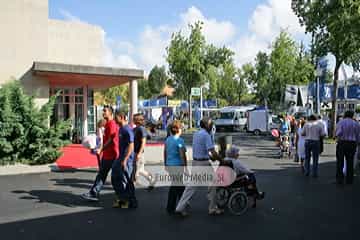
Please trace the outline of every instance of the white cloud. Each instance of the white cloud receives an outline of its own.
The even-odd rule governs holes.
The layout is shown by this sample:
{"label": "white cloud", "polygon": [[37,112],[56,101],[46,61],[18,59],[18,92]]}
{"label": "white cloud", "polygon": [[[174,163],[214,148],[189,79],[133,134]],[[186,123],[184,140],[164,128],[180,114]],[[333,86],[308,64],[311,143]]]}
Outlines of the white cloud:
{"label": "white cloud", "polygon": [[286,29],[291,34],[299,39],[306,39],[304,28],[300,26],[298,19],[291,9],[291,0],[268,0],[267,2],[257,6],[248,23],[249,34],[239,38],[233,46],[233,50],[236,52],[235,61],[239,66],[245,63],[253,60],[258,51],[263,51],[268,52],[270,45],[278,35],[282,29]]}
{"label": "white cloud", "polygon": [[61,14],[64,19],[64,20],[74,22],[86,24],[88,24],[88,23],[82,20],[78,17],[72,14],[68,11],[64,9],[59,9],[59,13]]}
{"label": "white cloud", "polygon": [[197,7],[191,6],[185,13],[181,14],[181,28],[187,28],[188,24],[193,24],[198,21],[203,22],[203,32],[205,37],[207,41],[212,43],[216,45],[223,45],[228,43],[232,40],[236,33],[236,27],[229,21],[219,21],[215,19],[210,19],[205,17],[201,11]]}
{"label": "white cloud", "polygon": [[[189,7],[186,11],[180,14],[177,23],[172,25],[165,24],[157,26],[146,25],[138,38],[131,42],[118,39],[111,39],[104,33],[104,39],[105,51],[104,64],[117,67],[131,67],[142,68],[148,73],[154,65],[166,65],[165,54],[166,56],[166,48],[169,44],[171,39],[171,34],[180,30],[185,34],[189,34],[188,25],[200,21],[204,22],[203,31],[205,37],[208,42],[218,46],[226,45],[234,50],[236,64],[240,66],[245,63],[253,60],[258,51],[268,51],[269,45],[279,33],[281,29],[287,29],[292,35],[304,37],[304,30],[299,24],[297,18],[291,10],[291,0],[266,0],[266,2],[257,6],[248,22],[248,31],[243,35],[237,36],[237,30],[235,25],[230,21],[221,20],[205,16],[201,10],[194,6]],[[64,10],[59,10],[64,18],[71,21],[82,22],[79,18]]]}

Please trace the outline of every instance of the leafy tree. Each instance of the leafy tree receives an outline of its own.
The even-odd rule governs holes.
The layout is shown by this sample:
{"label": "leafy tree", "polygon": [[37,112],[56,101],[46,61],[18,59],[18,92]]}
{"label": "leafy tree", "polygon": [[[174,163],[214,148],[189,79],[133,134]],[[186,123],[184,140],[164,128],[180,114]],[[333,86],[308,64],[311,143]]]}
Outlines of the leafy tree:
{"label": "leafy tree", "polygon": [[151,95],[155,96],[161,94],[162,91],[167,84],[168,80],[168,76],[167,76],[165,67],[164,66],[160,67],[156,66],[154,66],[150,72],[148,79],[148,88],[151,93]]}
{"label": "leafy tree", "polygon": [[207,93],[206,97],[211,99],[215,99],[219,96],[217,95],[218,91],[218,87],[219,77],[217,68],[215,66],[211,65],[207,70],[206,75],[206,79],[208,80],[209,84],[209,91],[207,91]]}
{"label": "leafy tree", "polygon": [[324,56],[331,52],[335,57],[334,79],[333,84],[334,88],[333,92],[332,109],[332,133],[335,134],[336,119],[337,113],[337,96],[339,73],[340,66],[344,63],[352,65],[355,70],[359,70],[360,58],[360,1],[348,0],[336,0],[324,1],[316,0],[312,1],[298,0],[292,0],[292,9],[299,18],[300,24],[305,26],[306,32],[311,33],[313,38],[313,48],[316,56]]}
{"label": "leafy tree", "polygon": [[174,80],[177,94],[181,97],[187,99],[189,98],[190,92],[192,87],[198,87],[202,85],[204,81],[204,74],[206,71],[204,63],[204,54],[206,45],[204,36],[202,34],[202,22],[198,22],[193,25],[189,25],[191,32],[189,37],[185,37],[179,32],[173,34],[169,47],[167,49],[167,61],[169,65],[169,70]]}
{"label": "leafy tree", "polygon": [[272,49],[270,56],[271,72],[272,90],[270,94],[270,98],[272,99],[272,104],[277,106],[281,104],[283,101],[286,84],[293,84],[294,82],[293,74],[296,63],[297,51],[296,44],[286,31],[282,31],[273,44]]}
{"label": "leafy tree", "polygon": [[294,84],[306,84],[314,80],[315,79],[314,72],[314,65],[312,62],[311,58],[311,54],[308,52],[306,52],[305,48],[302,42],[301,43],[296,61],[294,72],[293,80]]}
{"label": "leafy tree", "polygon": [[103,103],[101,104],[108,104],[115,105],[117,96],[121,96],[122,98],[122,104],[127,103],[128,103],[129,99],[129,88],[128,84],[125,84],[121,85],[115,86],[105,90],[101,91],[100,92],[103,98]]}
{"label": "leafy tree", "polygon": [[142,79],[143,80],[139,80],[138,85],[138,92],[139,98],[143,99],[147,99],[151,98],[151,93],[150,88],[148,84],[148,80]]}
{"label": "leafy tree", "polygon": [[238,87],[239,79],[237,73],[238,75],[238,70],[232,62],[227,64],[226,63],[222,65],[219,69],[220,77],[220,81],[218,81],[218,97],[219,97],[226,100],[229,105],[233,105],[238,102],[237,101],[239,98],[239,91]]}
{"label": "leafy tree", "polygon": [[191,34],[187,37],[183,36],[180,32],[173,34],[169,47],[167,49],[167,60],[169,67],[169,71],[173,80],[178,97],[188,99],[192,87],[200,87],[205,83],[209,83],[209,91],[205,91],[204,97],[213,98],[217,98],[219,103],[225,105],[234,104],[239,102],[246,89],[246,83],[240,79],[238,70],[235,66],[233,59],[234,52],[225,47],[218,48],[211,44],[207,44],[202,33],[202,23],[198,22],[190,26]]}
{"label": "leafy tree", "polygon": [[256,91],[256,95],[259,100],[260,98],[261,102],[263,102],[265,106],[268,106],[269,97],[272,89],[277,89],[275,88],[277,87],[273,86],[273,81],[271,81],[271,70],[269,57],[266,53],[262,52],[259,52],[256,57],[255,62],[255,78],[253,82]]}
{"label": "leafy tree", "polygon": [[54,126],[49,127],[49,119],[53,112],[56,96],[51,97],[48,103],[39,110],[35,105],[34,98],[24,94],[19,82],[14,81],[3,85],[0,91],[0,164],[12,164],[16,162],[23,162],[31,164],[41,164],[54,162],[61,155],[59,148],[67,143],[62,138],[70,129],[70,122],[66,121],[60,121]]}

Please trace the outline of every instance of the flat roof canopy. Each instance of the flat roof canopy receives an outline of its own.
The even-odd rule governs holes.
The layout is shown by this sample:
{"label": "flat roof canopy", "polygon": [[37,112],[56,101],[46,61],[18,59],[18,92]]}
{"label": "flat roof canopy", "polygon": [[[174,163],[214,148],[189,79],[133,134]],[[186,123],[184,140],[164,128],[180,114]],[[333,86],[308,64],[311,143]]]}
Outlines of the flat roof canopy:
{"label": "flat roof canopy", "polygon": [[34,62],[32,67],[32,71],[35,76],[39,76],[44,77],[49,80],[50,85],[71,86],[80,86],[87,85],[90,87],[100,89],[108,88],[119,85],[127,83],[131,80],[136,79],[142,79],[144,76],[144,71],[137,69],[116,68],[108,67],[102,67],[81,65],[63,64],[59,63],[41,62]]}

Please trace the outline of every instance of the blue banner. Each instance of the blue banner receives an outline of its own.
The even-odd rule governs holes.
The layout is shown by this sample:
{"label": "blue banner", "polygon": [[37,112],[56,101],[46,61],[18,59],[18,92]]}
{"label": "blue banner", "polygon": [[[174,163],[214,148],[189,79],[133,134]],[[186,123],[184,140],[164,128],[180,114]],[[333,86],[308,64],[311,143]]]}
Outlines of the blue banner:
{"label": "blue banner", "polygon": [[[322,102],[330,101],[332,100],[333,92],[333,85],[329,84],[320,84],[320,98]],[[347,87],[347,98],[350,99],[360,99],[360,86],[358,85],[351,85]],[[316,97],[316,84],[314,83],[310,83],[308,89],[308,94],[311,96]],[[338,99],[344,99],[345,97],[345,92],[344,87],[339,87],[338,90]]]}

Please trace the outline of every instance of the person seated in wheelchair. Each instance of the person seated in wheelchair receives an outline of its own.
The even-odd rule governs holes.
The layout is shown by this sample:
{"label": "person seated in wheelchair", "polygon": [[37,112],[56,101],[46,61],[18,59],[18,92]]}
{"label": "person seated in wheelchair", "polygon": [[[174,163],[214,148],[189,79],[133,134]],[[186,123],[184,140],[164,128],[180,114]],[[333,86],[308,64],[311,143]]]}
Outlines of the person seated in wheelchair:
{"label": "person seated in wheelchair", "polygon": [[236,175],[236,179],[229,187],[235,188],[240,187],[245,187],[245,190],[248,196],[252,196],[254,200],[253,207],[256,207],[256,200],[260,200],[264,198],[265,194],[264,192],[259,192],[257,186],[256,181],[255,172],[253,171],[243,164],[239,158],[240,154],[239,155],[240,150],[237,146],[232,146],[226,152],[226,156],[221,163],[222,166],[229,166],[235,171]]}

